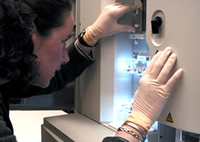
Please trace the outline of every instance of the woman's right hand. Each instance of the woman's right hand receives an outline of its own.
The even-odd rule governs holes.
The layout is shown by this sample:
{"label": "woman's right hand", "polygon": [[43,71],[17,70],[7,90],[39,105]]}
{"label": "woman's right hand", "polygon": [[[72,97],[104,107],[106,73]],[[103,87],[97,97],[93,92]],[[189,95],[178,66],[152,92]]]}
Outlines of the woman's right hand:
{"label": "woman's right hand", "polygon": [[168,47],[164,51],[160,52],[157,53],[152,59],[141,79],[139,83],[139,87],[135,94],[135,96],[132,111],[130,115],[128,117],[126,121],[131,122],[138,125],[142,127],[148,132],[148,131],[153,123],[157,120],[165,104],[169,97],[172,90],[175,85],[176,81],[180,78],[183,72],[183,69],[179,69],[168,79],[170,73],[175,63],[177,58],[176,54],[172,54],[172,49]]}

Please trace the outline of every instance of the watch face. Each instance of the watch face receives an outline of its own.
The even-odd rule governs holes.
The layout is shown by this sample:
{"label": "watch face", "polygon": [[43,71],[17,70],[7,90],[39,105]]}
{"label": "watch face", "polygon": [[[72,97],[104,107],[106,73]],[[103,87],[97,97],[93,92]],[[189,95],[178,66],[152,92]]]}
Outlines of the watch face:
{"label": "watch face", "polygon": [[80,35],[83,36],[85,34],[85,30],[83,30]]}
{"label": "watch face", "polygon": [[78,37],[79,38],[81,38],[85,33],[85,29],[82,31],[81,32]]}
{"label": "watch face", "polygon": [[86,33],[85,29],[82,31],[82,35],[84,35]]}

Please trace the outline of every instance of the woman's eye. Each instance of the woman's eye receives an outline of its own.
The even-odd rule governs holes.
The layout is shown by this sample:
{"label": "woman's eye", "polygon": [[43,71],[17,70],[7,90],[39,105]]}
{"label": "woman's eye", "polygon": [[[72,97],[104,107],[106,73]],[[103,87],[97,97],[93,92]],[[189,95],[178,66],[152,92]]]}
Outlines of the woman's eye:
{"label": "woman's eye", "polygon": [[62,41],[64,45],[64,47],[66,47],[66,43],[72,36],[71,35],[69,36],[64,40]]}
{"label": "woman's eye", "polygon": [[67,42],[67,39],[68,41],[71,37],[71,34],[70,36],[66,38],[63,42]]}

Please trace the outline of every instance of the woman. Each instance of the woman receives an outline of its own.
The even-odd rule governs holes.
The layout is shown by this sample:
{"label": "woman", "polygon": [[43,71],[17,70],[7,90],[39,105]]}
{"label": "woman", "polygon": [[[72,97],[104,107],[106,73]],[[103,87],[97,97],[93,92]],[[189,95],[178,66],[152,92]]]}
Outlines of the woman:
{"label": "woman", "polygon": [[[103,11],[95,23],[87,28],[80,35],[66,50],[65,43],[71,36],[73,28],[74,22],[72,14],[72,7],[69,0],[1,0],[0,3],[0,78],[0,141],[8,141],[15,142],[16,138],[13,134],[13,129],[9,117],[9,98],[16,97],[27,97],[51,92],[62,88],[82,73],[84,69],[94,62],[94,59],[92,55],[92,47],[95,46],[99,39],[121,31],[134,31],[135,29],[130,26],[117,24],[117,20],[125,13],[141,7],[134,6],[130,6],[119,3],[108,5]],[[112,141],[116,139],[129,140],[130,134],[121,131],[117,135],[124,138],[122,139],[118,137],[111,138],[107,138],[103,141]],[[171,49],[168,49],[169,53],[165,56],[165,60],[159,64],[164,65],[165,61],[168,59]],[[173,77],[173,82],[180,77],[181,71]],[[145,131],[146,127],[136,123],[141,129]],[[131,130],[136,132],[140,138],[141,136],[138,130]],[[138,140],[134,137],[131,137],[130,141]],[[143,95],[142,89],[137,92]],[[162,52],[163,57],[167,52]],[[128,121],[132,122],[132,118],[128,119]],[[155,92],[158,88],[154,88]],[[173,59],[172,65],[175,61]]]}

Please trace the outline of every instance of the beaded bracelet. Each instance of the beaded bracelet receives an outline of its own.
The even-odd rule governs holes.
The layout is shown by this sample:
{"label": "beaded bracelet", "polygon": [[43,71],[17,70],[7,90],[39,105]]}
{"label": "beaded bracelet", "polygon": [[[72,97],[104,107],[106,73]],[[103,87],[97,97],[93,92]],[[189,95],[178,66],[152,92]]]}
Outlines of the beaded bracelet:
{"label": "beaded bracelet", "polygon": [[146,131],[141,129],[140,127],[134,124],[129,122],[126,122],[122,125],[126,125],[131,127],[136,130],[142,135],[144,140],[146,139]]}
{"label": "beaded bracelet", "polygon": [[122,131],[127,133],[131,135],[135,138],[140,142],[144,142],[144,139],[140,138],[141,137],[129,129],[125,127],[120,127],[119,126],[118,131]]}

